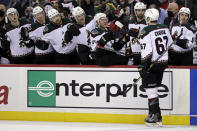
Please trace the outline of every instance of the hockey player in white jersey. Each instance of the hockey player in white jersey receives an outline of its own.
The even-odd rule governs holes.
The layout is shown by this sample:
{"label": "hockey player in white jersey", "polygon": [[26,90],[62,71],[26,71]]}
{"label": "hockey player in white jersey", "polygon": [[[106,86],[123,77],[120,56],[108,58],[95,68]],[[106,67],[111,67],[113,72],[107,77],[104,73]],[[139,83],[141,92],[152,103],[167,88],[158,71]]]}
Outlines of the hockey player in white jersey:
{"label": "hockey player in white jersey", "polygon": [[190,9],[185,7],[182,7],[179,11],[178,15],[178,19],[179,23],[173,26],[172,31],[172,35],[174,38],[182,33],[183,33],[181,37],[177,40],[177,44],[172,46],[171,51],[170,49],[169,56],[171,61],[172,62],[168,64],[177,65],[192,65],[193,63],[193,48],[195,44],[195,40],[194,42],[195,37],[195,33],[196,29],[194,25],[192,25],[189,23],[190,13]]}
{"label": "hockey player in white jersey", "polygon": [[121,50],[126,43],[127,41],[128,43],[129,39],[125,39],[125,37],[119,38],[117,38],[115,34],[118,33],[112,31],[107,28],[108,26],[108,20],[105,14],[103,13],[97,13],[94,18],[97,23],[97,27],[91,31],[90,42],[91,40],[91,50],[92,48],[94,58],[97,65],[105,66],[116,65],[127,65],[128,61],[128,57],[124,55],[126,54],[125,53],[121,55],[119,51],[120,50]]}
{"label": "hockey player in white jersey", "polygon": [[[33,15],[36,20],[36,22],[32,24],[30,30],[29,35],[31,39],[35,41],[35,44],[37,40],[41,39],[42,35],[43,37],[43,32],[46,25],[47,24],[49,23],[47,19],[46,18],[44,10],[39,6],[35,6],[37,7],[33,8]],[[38,47],[40,46],[37,44],[35,46],[35,56],[34,63],[37,64],[52,64],[53,62],[53,48],[51,44],[49,44],[48,48],[46,50],[42,50],[42,47]]]}
{"label": "hockey player in white jersey", "polygon": [[[148,97],[148,100],[149,114],[145,121],[147,125],[153,125],[157,124],[162,125],[162,118],[159,103],[158,88],[161,84],[164,70],[167,66],[168,62],[168,52],[169,51],[165,52],[168,47],[172,42],[172,40],[168,27],[164,25],[160,25],[156,23],[159,17],[159,13],[157,9],[147,9],[145,13],[145,19],[148,26],[143,29],[141,33],[140,44],[141,42],[141,63],[138,67],[140,72],[140,76],[142,77],[142,85],[145,90]],[[150,69],[150,67],[154,62],[154,64]]]}
{"label": "hockey player in white jersey", "polygon": [[140,56],[141,48],[139,42],[136,40],[139,34],[140,30],[142,30],[146,25],[145,19],[144,18],[144,14],[146,9],[146,5],[144,3],[140,2],[139,2],[135,4],[134,8],[135,16],[130,22],[128,26],[129,30],[131,30],[133,32],[130,37],[130,42],[126,44],[130,44],[127,46],[131,46],[133,57],[133,61],[134,65],[139,65],[141,61],[141,54]]}
{"label": "hockey player in white jersey", "polygon": [[69,34],[70,32],[72,36],[76,36],[80,34],[80,31],[71,23],[69,19],[62,19],[59,13],[56,9],[52,9],[48,12],[48,16],[50,20],[50,24],[47,25],[44,30],[44,34],[41,38],[41,40],[37,41],[37,43],[41,48],[42,46],[43,50],[48,49],[49,44],[51,44],[53,47],[55,51],[55,58],[54,60],[56,64],[79,64],[79,60],[78,55],[76,49],[76,42],[72,41],[71,41],[69,37],[66,37],[69,35],[65,35],[67,30],[69,30]]}
{"label": "hockey player in white jersey", "polygon": [[[78,41],[77,44],[77,49],[79,56],[81,64],[88,65],[94,64],[94,61],[91,56],[90,45],[89,38],[91,30],[95,28],[96,24],[96,23],[92,18],[92,17],[87,16],[82,8],[78,6],[78,7],[73,8],[72,13],[73,18],[74,16],[74,20],[73,20],[75,24],[80,30],[80,34],[81,35],[77,36]],[[72,38],[71,36],[70,38]]]}
{"label": "hockey player in white jersey", "polygon": [[29,64],[33,62],[34,47],[33,46],[34,44],[32,40],[30,39],[29,38],[28,33],[28,29],[27,28],[31,25],[24,19],[19,19],[18,11],[14,8],[9,8],[6,13],[6,15],[9,21],[9,24],[6,25],[6,40],[4,40],[8,42],[3,42],[3,48],[9,48],[11,52],[11,63],[18,64]]}

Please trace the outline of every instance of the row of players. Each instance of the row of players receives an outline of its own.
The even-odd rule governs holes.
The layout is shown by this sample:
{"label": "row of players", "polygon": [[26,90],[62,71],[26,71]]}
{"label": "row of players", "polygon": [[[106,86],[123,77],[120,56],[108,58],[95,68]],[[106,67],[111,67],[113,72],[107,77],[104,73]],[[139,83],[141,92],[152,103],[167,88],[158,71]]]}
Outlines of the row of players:
{"label": "row of players", "polygon": [[[86,16],[84,11],[81,7],[77,7],[72,10],[72,15],[74,19],[72,21],[67,18],[62,19],[62,18],[58,11],[54,9],[48,11],[48,19],[46,18],[44,10],[39,5],[33,9],[33,14],[36,20],[34,24],[30,24],[24,19],[19,19],[17,10],[13,8],[9,8],[6,13],[6,15],[10,22],[6,26],[6,34],[4,38],[1,38],[1,45],[4,50],[10,50],[11,57],[10,62],[16,64],[28,64],[32,63],[43,64],[83,64],[88,65],[93,64],[105,66],[112,65],[137,65],[141,63],[141,57],[142,53],[141,50],[151,41],[155,42],[155,48],[160,55],[166,48],[162,45],[171,40],[165,38],[165,35],[171,35],[173,39],[182,34],[177,41],[177,44],[172,46],[169,51],[169,64],[176,65],[192,65],[193,61],[193,48],[195,44],[195,39],[196,27],[188,23],[190,16],[190,10],[184,7],[180,9],[178,16],[179,23],[175,24],[170,32],[156,32],[155,35],[151,36],[152,39],[142,43],[139,38],[145,34],[150,32],[142,29],[147,26],[146,16],[144,15],[146,10],[146,5],[140,2],[134,6],[136,17],[132,19],[129,25],[122,27],[121,23],[115,22],[109,22],[105,14],[101,13],[96,14],[94,18]],[[152,16],[152,21],[156,21],[158,19],[156,16]],[[163,28],[167,28],[165,25],[159,25]]]}

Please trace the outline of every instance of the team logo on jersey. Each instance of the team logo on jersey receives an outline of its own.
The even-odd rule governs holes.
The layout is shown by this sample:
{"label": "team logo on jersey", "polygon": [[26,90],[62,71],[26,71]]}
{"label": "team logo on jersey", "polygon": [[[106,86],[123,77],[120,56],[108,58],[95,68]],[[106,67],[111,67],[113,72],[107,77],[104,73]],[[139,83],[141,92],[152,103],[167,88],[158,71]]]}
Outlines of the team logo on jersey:
{"label": "team logo on jersey", "polygon": [[47,26],[46,25],[43,32],[47,32],[49,30]]}
{"label": "team logo on jersey", "polygon": [[193,25],[189,27],[194,31],[196,31],[197,30],[195,26]]}
{"label": "team logo on jersey", "polygon": [[99,33],[97,29],[93,29],[91,33],[94,35]]}
{"label": "team logo on jersey", "polygon": [[140,33],[140,39],[146,32],[143,28]]}
{"label": "team logo on jersey", "polygon": [[143,28],[141,31],[141,35],[145,34],[145,30]]}

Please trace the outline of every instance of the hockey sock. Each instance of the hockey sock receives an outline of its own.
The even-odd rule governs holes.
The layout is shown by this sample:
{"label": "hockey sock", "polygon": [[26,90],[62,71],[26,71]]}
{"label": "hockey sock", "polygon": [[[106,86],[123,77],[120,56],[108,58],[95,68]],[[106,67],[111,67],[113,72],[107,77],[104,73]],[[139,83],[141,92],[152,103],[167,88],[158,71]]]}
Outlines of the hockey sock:
{"label": "hockey sock", "polygon": [[158,96],[157,98],[153,98],[148,100],[149,102],[149,110],[154,114],[158,113],[161,114],[159,105],[159,101]]}

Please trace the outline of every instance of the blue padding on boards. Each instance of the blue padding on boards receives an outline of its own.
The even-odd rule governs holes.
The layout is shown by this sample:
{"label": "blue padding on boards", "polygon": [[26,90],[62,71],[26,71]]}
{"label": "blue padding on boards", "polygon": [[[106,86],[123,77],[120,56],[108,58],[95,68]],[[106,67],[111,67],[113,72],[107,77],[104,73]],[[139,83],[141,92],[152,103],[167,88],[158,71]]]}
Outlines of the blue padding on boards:
{"label": "blue padding on boards", "polygon": [[197,117],[190,117],[190,125],[197,125]]}
{"label": "blue padding on boards", "polygon": [[190,114],[193,115],[197,115],[197,69],[191,69],[190,72]]}

